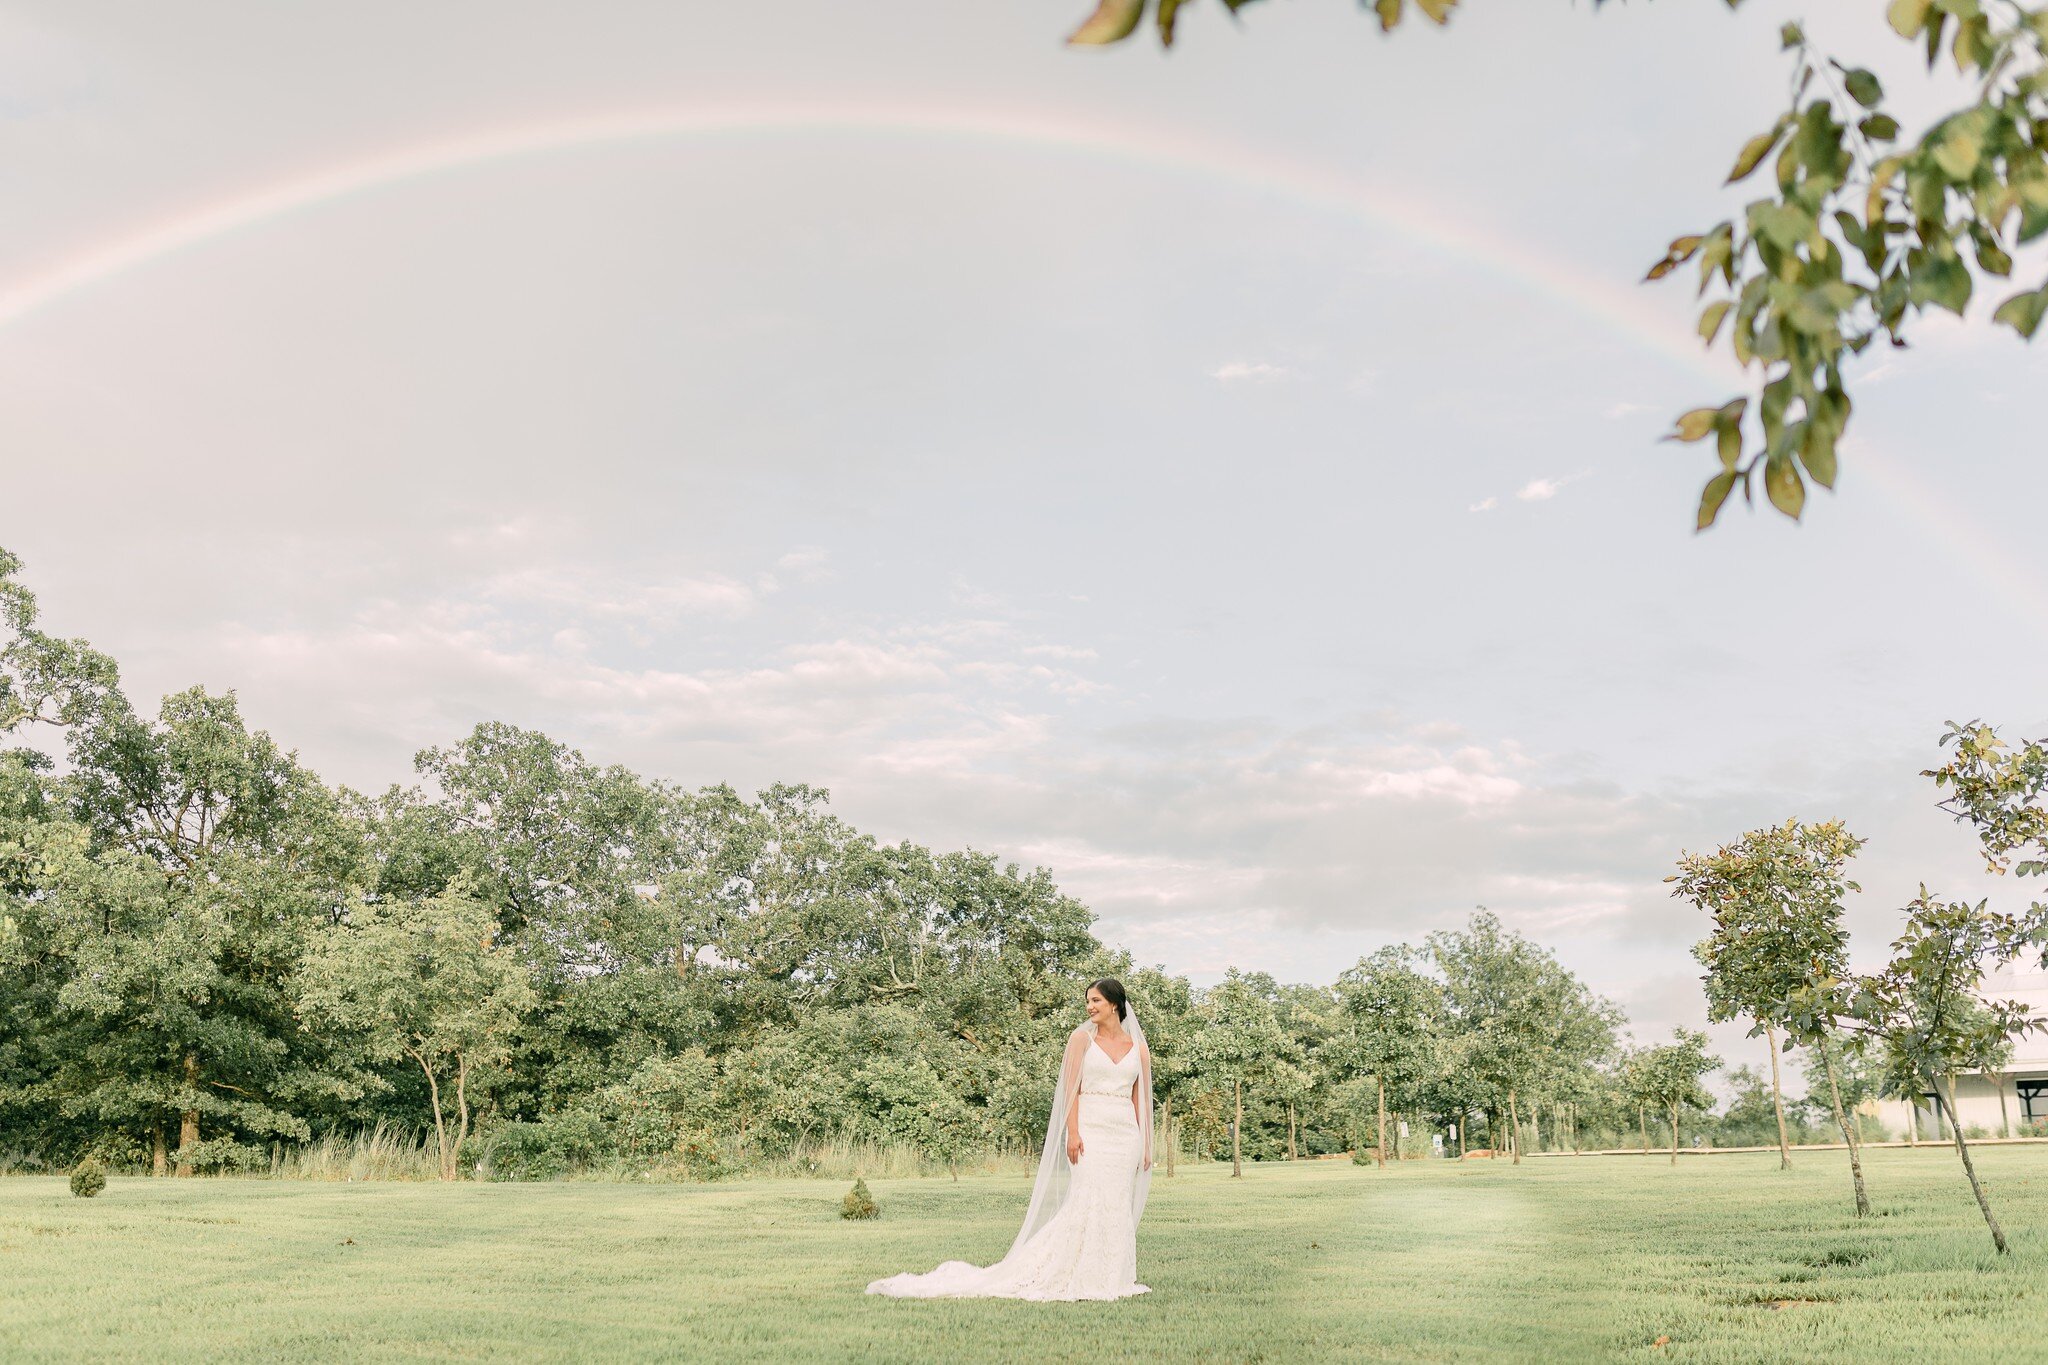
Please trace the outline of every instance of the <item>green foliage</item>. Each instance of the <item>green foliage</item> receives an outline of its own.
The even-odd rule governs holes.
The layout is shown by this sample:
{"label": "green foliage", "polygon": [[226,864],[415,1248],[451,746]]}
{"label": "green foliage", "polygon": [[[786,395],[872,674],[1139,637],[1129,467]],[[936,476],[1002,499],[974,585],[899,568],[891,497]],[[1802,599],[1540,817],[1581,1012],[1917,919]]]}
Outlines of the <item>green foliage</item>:
{"label": "green foliage", "polygon": [[[1741,144],[1725,183],[1745,183],[1769,163],[1765,192],[1732,218],[1674,239],[1646,277],[1657,281],[1694,262],[1703,306],[1697,330],[1707,345],[1725,344],[1739,364],[1757,371],[1753,394],[1681,415],[1669,440],[1714,442],[1717,464],[1701,491],[1697,529],[1712,526],[1736,487],[1796,520],[1805,508],[1809,483],[1832,490],[1838,473],[1838,447],[1853,412],[1844,370],[1877,340],[1905,347],[1909,320],[1931,308],[1962,315],[1980,283],[2010,279],[2014,250],[2048,235],[2048,7],[2013,0],[1992,6],[1973,0],[1892,0],[1885,12],[1896,36],[1924,52],[1929,72],[1945,54],[1969,84],[1968,101],[1937,116],[1916,138],[1906,139],[1875,74],[1816,51],[1798,23],[1781,25],[1779,47],[1794,54],[1785,111]],[[1098,45],[1124,41],[1147,13],[1145,0],[1105,0],[1069,42]],[[2006,294],[1992,318],[2030,340],[2048,314],[2048,282]],[[1392,32],[1412,8],[1439,26],[1448,20],[1456,0],[1372,0],[1382,32]],[[1171,46],[1183,0],[1154,0],[1159,40]],[[1223,0],[1233,13],[1248,0]]]}
{"label": "green foliage", "polygon": [[[1955,1107],[1952,1077],[1959,1070],[2000,1068],[2009,1054],[2011,1040],[2048,1025],[2020,1002],[1982,1000],[1979,994],[1985,975],[2026,953],[2038,956],[2048,949],[2048,912],[2038,905],[2025,917],[1992,912],[1987,903],[1940,902],[1923,887],[1906,909],[1906,929],[1892,945],[1894,957],[1882,972],[1857,979],[1851,1007],[1852,1023],[1878,1051],[1883,1079],[1891,1090],[1914,1095],[1933,1087],[1953,1120]],[[2010,1251],[1976,1174],[1963,1132],[1951,1121],[1950,1128],[1965,1170],[1998,1253]]]}
{"label": "green foliage", "polygon": [[855,1183],[843,1198],[840,1213],[841,1219],[860,1220],[878,1219],[880,1212],[879,1205],[872,1196],[864,1179],[856,1179]]}
{"label": "green foliage", "polygon": [[90,1198],[95,1197],[105,1189],[107,1182],[106,1170],[97,1158],[89,1156],[77,1163],[70,1174],[69,1187],[72,1194],[77,1197]]}
{"label": "green foliage", "polygon": [[1707,971],[1703,979],[1712,1022],[1749,1016],[1754,1037],[1769,1027],[1782,1028],[1793,1042],[1811,1044],[1830,1034],[1846,1005],[1847,941],[1842,898],[1860,887],[1843,875],[1847,862],[1864,843],[1838,821],[1810,825],[1788,820],[1784,825],[1755,830],[1707,855],[1682,854],[1673,892],[1712,915],[1714,931],[1692,950]]}
{"label": "green foliage", "polygon": [[2028,877],[2048,874],[2048,744],[2022,740],[2016,749],[2003,742],[1993,728],[1974,721],[1965,726],[1950,722],[1940,741],[1944,747],[1954,746],[1955,754],[1945,766],[1924,772],[1945,794],[1942,807],[1976,829],[1989,871]]}

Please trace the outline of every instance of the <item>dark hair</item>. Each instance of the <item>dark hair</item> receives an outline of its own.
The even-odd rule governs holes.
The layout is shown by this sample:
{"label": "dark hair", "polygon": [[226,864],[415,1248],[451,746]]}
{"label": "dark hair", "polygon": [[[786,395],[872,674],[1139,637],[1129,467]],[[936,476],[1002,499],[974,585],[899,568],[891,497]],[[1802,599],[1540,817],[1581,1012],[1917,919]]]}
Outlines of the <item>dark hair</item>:
{"label": "dark hair", "polygon": [[1089,988],[1099,993],[1104,1000],[1117,1008],[1119,1021],[1128,1017],[1127,994],[1121,982],[1112,977],[1105,977],[1091,983]]}

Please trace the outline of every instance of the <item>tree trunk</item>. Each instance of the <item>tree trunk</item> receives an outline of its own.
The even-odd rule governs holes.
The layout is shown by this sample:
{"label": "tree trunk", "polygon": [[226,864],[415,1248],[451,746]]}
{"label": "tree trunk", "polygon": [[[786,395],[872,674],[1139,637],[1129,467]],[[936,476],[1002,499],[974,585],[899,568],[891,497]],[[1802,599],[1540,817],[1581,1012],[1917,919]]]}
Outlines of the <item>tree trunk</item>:
{"label": "tree trunk", "polygon": [[1242,1081],[1237,1079],[1234,1084],[1235,1117],[1232,1126],[1232,1178],[1241,1178]]}
{"label": "tree trunk", "polygon": [[466,1100],[466,1086],[467,1064],[466,1055],[458,1052],[458,1077],[457,1094],[460,1122],[453,1147],[448,1156],[448,1179],[458,1179],[456,1164],[459,1160],[462,1146],[468,1134],[471,1116]]}
{"label": "tree trunk", "polygon": [[1377,1116],[1377,1148],[1376,1155],[1378,1167],[1384,1169],[1386,1162],[1385,1154],[1386,1138],[1386,1117],[1384,1084],[1383,1075],[1376,1076],[1377,1100],[1378,1105]]}
{"label": "tree trunk", "polygon": [[1296,1112],[1294,1103],[1291,1099],[1288,1104],[1288,1159],[1292,1161],[1298,1159]]}
{"label": "tree trunk", "polygon": [[[1973,1162],[1963,1134],[1956,1109],[1954,1080],[1952,1074],[1948,1079],[1948,1122],[1965,1171],[1981,1212],[1991,1232],[1996,1250],[2002,1255],[2009,1254],[2009,1249],[2000,1226],[1991,1210],[1974,1168]],[[1937,1105],[1942,1102],[1937,1088]]]}
{"label": "tree trunk", "polygon": [[2003,1138],[2008,1139],[2012,1138],[2012,1130],[2007,1102],[2005,1077],[2001,1076],[1997,1080],[2001,1114],[2001,1134]]}
{"label": "tree trunk", "polygon": [[441,1178],[445,1181],[453,1180],[453,1155],[449,1145],[445,1120],[436,1077],[423,1054],[413,1053],[428,1081],[440,1159]]}
{"label": "tree trunk", "polygon": [[[199,1114],[197,1108],[188,1108],[181,1113],[179,1146],[180,1154],[176,1169],[177,1178],[187,1178],[193,1176],[194,1170],[188,1154],[200,1141]],[[188,1053],[184,1060],[184,1072],[186,1087],[195,1093],[198,1085],[198,1066],[196,1055]]]}
{"label": "tree trunk", "polygon": [[1775,1028],[1767,1025],[1766,1032],[1771,1061],[1773,1098],[1781,1156],[1781,1170],[1791,1169],[1787,1130],[1782,1097],[1779,1053]]}
{"label": "tree trunk", "polygon": [[[1540,1153],[1543,1149],[1543,1142],[1540,1129],[1540,1112],[1541,1104],[1540,1100],[1533,1105],[1529,1117],[1530,1146],[1533,1151]],[[1520,1147],[1518,1142],[1517,1150],[1519,1155]]]}
{"label": "tree trunk", "polygon": [[1678,1105],[1674,1103],[1670,1107],[1670,1120],[1672,1137],[1670,1155],[1670,1164],[1675,1167],[1679,1146]]}
{"label": "tree trunk", "polygon": [[1822,1056],[1831,1094],[1832,1108],[1849,1153],[1857,1217],[1869,1216],[1870,1208],[1860,1162],[1860,1138],[1854,1134],[1844,1112],[1832,1057],[1832,1040],[1823,1040]]}
{"label": "tree trunk", "polygon": [[1511,1087],[1508,1093],[1509,1115],[1508,1133],[1511,1146],[1512,1164],[1519,1164],[1521,1155],[1520,1124],[1517,1108],[1515,1088]]}
{"label": "tree trunk", "polygon": [[1906,1141],[1909,1148],[1917,1146],[1919,1134],[1918,1123],[1918,1094],[1912,1094],[1907,1096],[1909,1108],[1908,1115],[1908,1123],[1906,1131]]}
{"label": "tree trunk", "polygon": [[1177,1135],[1173,1127],[1172,1101],[1169,1097],[1164,1103],[1162,1115],[1161,1134],[1164,1140],[1166,1161],[1166,1175],[1170,1178],[1175,1175],[1176,1163]]}
{"label": "tree trunk", "polygon": [[1638,1105],[1640,1148],[1646,1155],[1649,1149],[1647,1135],[1646,1106]]}
{"label": "tree trunk", "polygon": [[152,1126],[152,1175],[157,1178],[162,1178],[168,1175],[168,1164],[163,1123],[160,1121]]}

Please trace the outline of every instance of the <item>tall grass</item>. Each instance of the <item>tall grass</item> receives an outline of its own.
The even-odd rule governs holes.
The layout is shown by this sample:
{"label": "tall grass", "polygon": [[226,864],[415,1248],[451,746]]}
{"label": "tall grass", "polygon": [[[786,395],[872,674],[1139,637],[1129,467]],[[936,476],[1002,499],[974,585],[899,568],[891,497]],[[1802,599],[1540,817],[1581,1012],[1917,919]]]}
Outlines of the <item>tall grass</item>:
{"label": "tall grass", "polygon": [[379,1123],[376,1127],[353,1135],[329,1134],[313,1142],[274,1149],[268,1175],[271,1179],[317,1181],[437,1181],[440,1174],[438,1148],[425,1134],[414,1134]]}
{"label": "tall grass", "polygon": [[[910,1145],[828,1137],[781,1151],[763,1150],[741,1140],[730,1145],[720,1179],[816,1178],[821,1180],[941,1178],[1029,1173],[1036,1169],[1037,1156],[1021,1148],[988,1150],[963,1157],[956,1165],[934,1160]],[[431,1135],[381,1125],[352,1135],[330,1134],[310,1143],[275,1148],[267,1172],[252,1171],[245,1174],[290,1181],[435,1181],[440,1178],[438,1148]],[[558,1179],[589,1181],[689,1181],[694,1178],[680,1163],[602,1160],[571,1165]],[[477,1143],[464,1176],[494,1178],[488,1134]],[[20,1164],[24,1173],[44,1169],[32,1158]],[[8,1156],[0,1153],[0,1175],[8,1172]]]}

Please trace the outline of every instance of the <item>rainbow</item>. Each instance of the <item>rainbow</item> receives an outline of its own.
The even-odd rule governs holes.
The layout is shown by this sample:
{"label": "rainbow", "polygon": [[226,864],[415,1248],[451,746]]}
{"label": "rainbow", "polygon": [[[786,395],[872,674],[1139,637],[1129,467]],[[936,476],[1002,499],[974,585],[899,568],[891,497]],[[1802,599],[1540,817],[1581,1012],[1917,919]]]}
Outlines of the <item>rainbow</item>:
{"label": "rainbow", "polygon": [[[939,143],[1036,149],[1233,185],[1370,225],[1429,256],[1474,266],[1622,336],[1707,385],[1700,401],[1715,401],[1744,385],[1739,370],[1703,348],[1690,328],[1644,308],[1640,291],[1624,289],[1443,209],[1406,190],[1264,148],[1140,126],[1041,114],[918,106],[779,103],[624,110],[474,131],[384,151],[250,189],[122,233],[0,286],[0,335],[54,307],[168,258],[344,199],[442,175],[531,157],[667,140],[907,136]],[[1852,465],[1867,468],[1880,494],[1926,525],[2000,595],[2038,618],[2048,615],[2048,587],[2026,561],[1986,533],[1962,508],[1917,475],[1909,465],[1859,440]]]}

